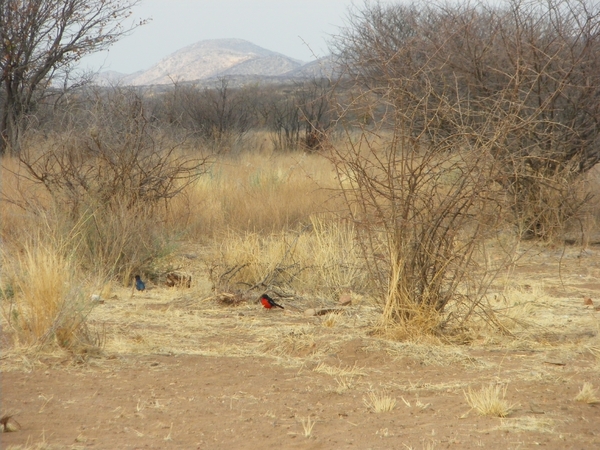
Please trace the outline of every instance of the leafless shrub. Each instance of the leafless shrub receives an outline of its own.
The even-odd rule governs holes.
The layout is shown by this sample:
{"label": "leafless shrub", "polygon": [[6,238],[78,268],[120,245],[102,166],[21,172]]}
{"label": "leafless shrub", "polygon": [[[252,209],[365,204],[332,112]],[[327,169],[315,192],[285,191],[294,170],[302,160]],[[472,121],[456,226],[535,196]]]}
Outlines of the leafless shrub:
{"label": "leafless shrub", "polygon": [[98,92],[96,105],[92,111],[93,120],[86,133],[66,132],[43,143],[36,143],[24,148],[19,159],[26,169],[28,178],[45,187],[53,199],[58,219],[71,221],[64,227],[69,233],[73,230],[84,235],[81,260],[110,274],[121,273],[126,279],[133,270],[138,270],[165,251],[165,236],[156,232],[171,199],[204,173],[208,158],[199,153],[195,154],[183,150],[182,142],[172,143],[162,138],[160,132],[154,129],[145,113],[144,104],[140,95],[133,91],[116,89],[108,92]]}
{"label": "leafless shrub", "polygon": [[[512,209],[512,219],[523,236],[549,239],[562,230],[566,221],[575,215],[588,197],[574,194],[572,187],[576,179],[600,161],[599,143],[600,47],[600,11],[597,4],[583,0],[559,0],[542,3],[515,1],[500,5],[461,3],[441,6],[399,5],[370,5],[352,15],[349,26],[336,42],[339,60],[350,77],[362,89],[353,97],[364,105],[362,93],[386,97],[388,85],[393,84],[403,93],[410,84],[410,95],[403,95],[403,102],[411,102],[429,111],[418,116],[412,126],[421,129],[429,128],[427,138],[440,142],[469,134],[468,144],[476,148],[484,145],[496,164],[496,173],[490,178],[507,193],[506,200]],[[385,111],[385,101],[370,109],[354,109],[376,121]],[[435,108],[429,101],[443,98],[447,107]],[[410,129],[406,134],[415,137]]]}
{"label": "leafless shrub", "polygon": [[[340,115],[347,126],[346,144],[329,146],[329,156],[336,167],[341,189],[357,228],[373,285],[381,287],[376,296],[383,299],[382,329],[395,333],[410,334],[415,331],[438,332],[452,319],[459,319],[453,325],[461,324],[472,315],[499,266],[490,267],[483,257],[485,240],[496,235],[499,218],[503,216],[502,195],[492,181],[496,175],[498,162],[494,152],[518,121],[510,115],[499,121],[496,115],[481,116],[478,129],[466,121],[461,87],[455,78],[441,74],[436,60],[428,56],[429,48],[419,39],[420,13],[413,8],[401,9],[391,20],[376,7],[373,13],[357,24],[356,34],[350,34],[340,44],[351,52],[341,53],[353,78],[352,95],[339,102],[342,108]],[[450,304],[462,306],[447,317],[442,314]],[[501,109],[503,99],[496,99],[495,109]],[[398,30],[402,31],[397,40],[389,34]],[[380,39],[371,39],[373,28]],[[406,324],[417,324],[413,329]]]}
{"label": "leafless shrub", "polygon": [[95,108],[94,121],[90,126],[87,136],[69,135],[50,144],[49,148],[28,148],[21,157],[21,161],[28,169],[30,176],[42,184],[58,200],[69,205],[75,212],[86,198],[92,199],[99,205],[109,205],[117,199],[127,199],[129,208],[141,204],[147,207],[175,196],[200,175],[207,161],[205,157],[187,155],[182,152],[180,143],[170,144],[160,138],[152,128],[145,114],[141,96],[131,91],[117,90],[104,97],[100,93]]}
{"label": "leafless shrub", "polygon": [[326,79],[313,79],[308,81],[296,83],[288,87],[270,92],[259,104],[259,111],[271,133],[271,140],[276,150],[293,150],[302,149],[315,152],[320,146],[322,138],[325,132],[333,126],[335,110],[331,107],[329,94],[332,88],[331,82]]}
{"label": "leafless shrub", "polygon": [[548,239],[557,233],[587,199],[585,195],[574,201],[573,183],[579,174],[586,172],[600,160],[598,118],[598,74],[600,35],[599,8],[583,0],[536,3],[514,1],[502,6],[459,4],[437,6],[368,4],[351,14],[348,26],[333,43],[345,77],[339,85],[350,90],[339,98],[340,115],[347,128],[346,145],[329,147],[350,212],[357,225],[372,279],[382,288],[378,295],[384,299],[382,328],[403,326],[405,335],[419,330],[438,331],[452,317],[462,323],[478,310],[483,294],[501,264],[485,263],[485,241],[498,235],[500,219],[508,219],[518,227],[521,235]]}
{"label": "leafless shrub", "polygon": [[452,301],[467,293],[474,293],[473,305],[477,304],[479,294],[492,277],[475,257],[483,241],[494,228],[498,211],[489,201],[494,195],[489,188],[490,155],[484,151],[476,151],[465,143],[461,146],[449,140],[440,144],[429,141],[424,134],[414,137],[406,135],[405,127],[411,118],[406,116],[406,109],[389,104],[389,122],[381,121],[378,129],[364,129],[362,134],[355,142],[350,136],[346,147],[332,147],[330,155],[336,166],[341,188],[358,231],[358,238],[367,261],[372,285],[380,287],[379,297],[385,299],[382,326],[410,322],[416,320],[429,332],[439,331],[442,325],[439,314]]}

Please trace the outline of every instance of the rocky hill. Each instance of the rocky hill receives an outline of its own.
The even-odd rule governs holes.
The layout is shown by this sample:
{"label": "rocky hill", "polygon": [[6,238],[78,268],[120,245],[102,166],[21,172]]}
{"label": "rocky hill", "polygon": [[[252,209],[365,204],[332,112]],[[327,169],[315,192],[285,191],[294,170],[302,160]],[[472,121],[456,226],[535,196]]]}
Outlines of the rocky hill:
{"label": "rocky hill", "polygon": [[270,81],[311,77],[331,74],[331,61],[327,58],[305,64],[302,62],[263,48],[242,39],[219,39],[202,41],[178,50],[160,61],[149,69],[131,74],[122,74],[113,71],[101,72],[97,78],[97,83],[102,85],[117,84],[138,86],[165,85],[177,82],[206,81],[225,76],[241,79],[261,80]]}

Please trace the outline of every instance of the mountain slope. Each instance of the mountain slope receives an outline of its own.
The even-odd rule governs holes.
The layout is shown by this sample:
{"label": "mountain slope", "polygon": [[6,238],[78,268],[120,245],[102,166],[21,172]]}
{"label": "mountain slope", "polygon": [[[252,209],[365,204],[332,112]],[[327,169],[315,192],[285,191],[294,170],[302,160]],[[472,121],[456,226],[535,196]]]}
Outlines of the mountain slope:
{"label": "mountain slope", "polygon": [[170,84],[176,81],[190,81],[206,79],[226,75],[244,75],[277,76],[297,69],[302,63],[278,53],[270,51],[242,39],[220,39],[202,41],[184,48],[166,57],[148,70],[125,77],[122,81],[125,84],[136,85]]}

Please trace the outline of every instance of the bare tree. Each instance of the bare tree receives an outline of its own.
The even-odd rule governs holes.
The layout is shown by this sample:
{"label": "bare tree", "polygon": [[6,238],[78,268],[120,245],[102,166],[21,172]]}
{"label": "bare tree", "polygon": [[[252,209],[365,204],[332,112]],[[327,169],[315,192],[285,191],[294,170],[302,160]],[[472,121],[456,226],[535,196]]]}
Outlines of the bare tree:
{"label": "bare tree", "polygon": [[27,115],[33,112],[36,100],[59,78],[65,83],[74,64],[86,55],[106,48],[142,23],[127,23],[132,8],[141,0],[0,0],[0,81],[2,85],[0,97],[0,155],[7,151],[18,152],[20,135],[23,129]]}
{"label": "bare tree", "polygon": [[334,111],[330,104],[329,95],[332,89],[330,81],[326,79],[313,78],[309,80],[299,81],[281,88],[275,88],[265,94],[260,102],[259,111],[271,133],[272,142],[278,150],[295,150],[299,148],[314,150],[319,146],[327,130],[331,128],[334,122]]}
{"label": "bare tree", "polygon": [[211,86],[200,88],[196,85],[182,84],[177,83],[165,93],[155,97],[152,101],[156,106],[157,118],[163,120],[170,126],[174,125],[219,147],[228,148],[241,139],[248,130],[257,124],[256,102],[258,96],[255,86],[231,87],[229,78],[221,77]]}
{"label": "bare tree", "polygon": [[327,131],[331,128],[334,122],[334,112],[330,104],[330,94],[332,90],[332,83],[327,79],[318,79],[316,78],[304,83],[298,94],[299,107],[301,112],[301,117],[304,122],[304,147],[309,150],[315,150],[321,147],[321,142],[325,140]]}
{"label": "bare tree", "polygon": [[[432,115],[419,114],[412,125],[421,130],[426,123],[425,135],[432,140],[462,139],[465,133],[472,136],[471,144],[486,147],[493,141],[492,153],[498,164],[498,172],[494,178],[510,196],[515,220],[523,234],[545,238],[555,234],[560,225],[577,211],[578,202],[573,201],[571,187],[576,177],[588,171],[600,161],[600,6],[587,0],[550,0],[546,2],[511,1],[496,6],[466,3],[429,6],[370,5],[351,16],[348,28],[342,32],[336,43],[336,53],[347,75],[371,95],[386,96],[391,85],[400,93],[410,91],[410,95],[396,95],[406,108],[417,105],[430,111]],[[431,108],[427,99],[445,99],[448,108]]]}
{"label": "bare tree", "polygon": [[572,206],[560,189],[599,161],[598,140],[600,134],[598,108],[600,82],[598,42],[600,38],[598,15],[583,1],[512,3],[506,8],[460,5],[416,8],[399,6],[384,7],[378,4],[361,12],[337,40],[337,52],[351,92],[337,98],[347,139],[329,147],[329,155],[337,170],[340,187],[359,232],[358,239],[368,263],[371,279],[383,304],[382,327],[387,330],[409,325],[435,333],[456,319],[459,326],[476,313],[493,322],[485,307],[485,293],[500,268],[512,258],[510,245],[503,261],[486,261],[486,244],[499,234],[502,218],[512,211],[524,222],[523,229],[543,237],[549,230],[543,226],[553,210],[566,212]]}
{"label": "bare tree", "polygon": [[82,245],[74,245],[74,250],[88,269],[129,279],[132,270],[149,266],[154,259],[165,251],[165,222],[169,215],[170,200],[178,195],[207,171],[212,157],[197,149],[186,151],[186,141],[176,141],[167,137],[150,117],[141,94],[132,88],[94,89],[88,101],[95,100],[95,104],[85,103],[86,110],[73,113],[84,118],[75,120],[61,132],[35,145],[24,145],[18,157],[25,170],[19,175],[44,188],[51,199],[52,208],[20,203],[24,208],[37,214],[47,214],[47,210],[54,209],[64,224],[76,230]]}
{"label": "bare tree", "polygon": [[461,119],[486,140],[495,134],[496,127],[483,129],[484,117],[494,114],[500,124],[512,116],[519,118],[503,141],[495,145],[494,154],[499,163],[500,173],[496,179],[511,196],[518,225],[526,236],[546,238],[556,234],[567,219],[575,213],[580,202],[575,201],[572,190],[573,181],[600,162],[600,7],[584,0],[553,0],[543,3],[515,1],[505,7],[491,8],[465,6],[445,9],[436,13],[428,26],[432,58],[436,59],[441,77],[454,79],[460,87]]}
{"label": "bare tree", "polygon": [[37,148],[24,148],[19,157],[30,178],[44,186],[50,194],[75,216],[90,201],[109,209],[120,201],[129,208],[141,207],[148,209],[177,195],[205,172],[209,158],[196,151],[192,156],[182,151],[183,142],[169,142],[150,122],[142,96],[133,89],[114,88],[110,90],[95,91],[95,103],[88,112],[88,129],[84,131],[65,131],[60,137]]}

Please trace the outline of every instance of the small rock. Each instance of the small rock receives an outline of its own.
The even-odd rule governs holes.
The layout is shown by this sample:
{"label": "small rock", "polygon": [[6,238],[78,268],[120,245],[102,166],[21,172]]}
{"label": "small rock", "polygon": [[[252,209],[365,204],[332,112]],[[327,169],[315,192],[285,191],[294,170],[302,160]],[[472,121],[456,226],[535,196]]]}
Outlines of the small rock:
{"label": "small rock", "polygon": [[345,295],[341,295],[338,302],[340,306],[347,306],[351,304],[352,302],[352,300],[351,295],[347,294],[343,294]]}
{"label": "small rock", "polygon": [[317,313],[315,309],[313,308],[312,308],[305,310],[304,313],[305,316],[315,316]]}
{"label": "small rock", "polygon": [[561,360],[545,360],[544,363],[553,365],[562,366],[566,366],[566,362],[565,362]]}
{"label": "small rock", "polygon": [[97,294],[93,294],[92,296],[91,294],[91,300],[93,303],[97,303],[102,304],[104,303],[104,301],[101,297],[101,296]]}
{"label": "small rock", "polygon": [[588,297],[584,297],[584,305],[589,306],[593,306],[593,302],[591,298]]}
{"label": "small rock", "polygon": [[530,407],[530,411],[535,414],[545,414],[545,411],[541,408],[535,403],[531,401],[529,403]]}
{"label": "small rock", "polygon": [[21,428],[20,424],[10,415],[3,415],[0,419],[0,427],[2,432],[14,432],[20,430]]}

